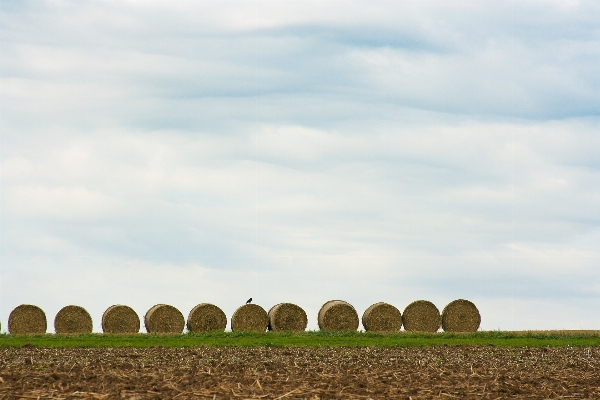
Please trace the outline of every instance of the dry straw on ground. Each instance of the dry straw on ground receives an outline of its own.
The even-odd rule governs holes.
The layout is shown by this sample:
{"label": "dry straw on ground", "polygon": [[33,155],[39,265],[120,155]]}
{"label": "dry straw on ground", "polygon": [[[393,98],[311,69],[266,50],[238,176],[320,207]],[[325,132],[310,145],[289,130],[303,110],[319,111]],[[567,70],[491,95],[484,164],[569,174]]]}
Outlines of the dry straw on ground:
{"label": "dry straw on ground", "polygon": [[207,303],[202,303],[195,306],[189,313],[187,323],[187,329],[192,332],[219,331],[224,331],[227,324],[227,318],[225,314],[218,306]]}
{"label": "dry straw on ground", "polygon": [[258,305],[254,304],[245,304],[237,309],[234,313],[231,319],[231,327],[232,331],[255,331],[262,332],[266,331],[268,324],[268,316],[266,311]]}
{"label": "dry straw on ground", "polygon": [[362,324],[366,331],[381,332],[396,332],[400,330],[402,325],[402,319],[400,311],[392,305],[384,302],[380,302],[372,305],[365,311],[362,317]]}
{"label": "dry straw on ground", "polygon": [[421,332],[437,332],[441,325],[441,318],[438,308],[432,303],[425,300],[419,300],[413,302],[406,307],[402,315],[403,324],[406,331]]}
{"label": "dry straw on ground", "polygon": [[148,333],[175,334],[179,334],[183,332],[185,322],[183,314],[176,308],[172,306],[164,304],[157,304],[148,310],[144,318],[145,327]]}
{"label": "dry straw on ground", "polygon": [[91,333],[93,328],[92,319],[89,313],[82,307],[75,305],[70,305],[62,308],[57,314],[54,321],[54,325],[56,334],[76,334]]}
{"label": "dry straw on ground", "polygon": [[140,320],[138,315],[131,307],[124,305],[113,305],[106,310],[103,314],[101,324],[102,322],[102,329],[104,333],[113,334],[121,334],[138,333],[140,329]]}
{"label": "dry straw on ground", "polygon": [[10,313],[8,321],[8,330],[10,334],[42,334],[46,333],[47,327],[47,321],[46,316],[43,310],[37,306],[33,305],[23,304],[18,306]]}
{"label": "dry straw on ground", "polygon": [[516,348],[508,346],[419,346],[397,347],[291,347],[199,346],[194,348],[176,347],[126,348],[65,348],[53,350],[24,346],[12,348],[0,347],[0,399],[18,399],[189,399],[204,400],[219,399],[269,399],[273,400],[318,399],[431,399],[443,400],[461,399],[600,399],[600,346],[569,346]]}
{"label": "dry straw on ground", "polygon": [[306,329],[308,320],[306,313],[301,307],[291,303],[280,303],[271,308],[268,313],[268,329],[272,331],[279,331],[300,332]]}
{"label": "dry straw on ground", "polygon": [[320,330],[329,331],[354,331],[358,329],[359,323],[358,314],[352,305],[342,300],[332,300],[325,303],[321,308],[318,314],[318,325]]}
{"label": "dry straw on ground", "polygon": [[476,306],[470,301],[462,299],[458,299],[451,302],[445,307],[442,313],[442,327],[445,332],[476,332],[479,328],[481,320],[480,314]]}

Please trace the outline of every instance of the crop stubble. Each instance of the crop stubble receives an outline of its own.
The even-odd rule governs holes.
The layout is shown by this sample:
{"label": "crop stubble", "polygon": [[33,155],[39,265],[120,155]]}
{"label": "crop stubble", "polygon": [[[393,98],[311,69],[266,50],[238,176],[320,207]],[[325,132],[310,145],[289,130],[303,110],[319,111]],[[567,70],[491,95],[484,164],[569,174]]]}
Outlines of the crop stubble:
{"label": "crop stubble", "polygon": [[600,398],[600,348],[594,347],[519,348],[484,346],[436,346],[400,348],[341,348],[267,347],[253,348],[233,347],[77,349],[0,348],[0,398],[52,398],[159,399],[166,398],[189,399],[228,399],[255,398],[278,399],[389,398],[407,399],[436,398],[555,398],[567,396],[574,398]]}

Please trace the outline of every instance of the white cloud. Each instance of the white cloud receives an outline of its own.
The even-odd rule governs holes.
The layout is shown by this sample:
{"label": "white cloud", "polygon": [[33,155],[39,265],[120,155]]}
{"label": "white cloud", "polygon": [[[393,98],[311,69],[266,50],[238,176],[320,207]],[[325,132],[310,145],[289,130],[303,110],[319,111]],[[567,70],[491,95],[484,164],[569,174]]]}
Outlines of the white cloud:
{"label": "white cloud", "polygon": [[[171,302],[186,312],[199,301],[213,301],[230,315],[240,302],[253,295],[265,308],[282,300],[301,303],[314,321],[319,306],[330,298],[346,298],[360,310],[379,300],[392,302],[401,308],[417,298],[429,298],[440,307],[457,297],[469,297],[483,308],[485,329],[558,327],[550,310],[528,318],[534,307],[559,308],[573,317],[562,321],[570,327],[590,327],[599,307],[582,308],[582,299],[596,305],[600,294],[592,282],[597,281],[600,188],[599,139],[600,82],[596,73],[598,41],[592,2],[516,3],[379,2],[273,3],[122,2],[87,4],[66,2],[2,5],[3,55],[0,95],[2,100],[1,209],[2,286],[0,319],[21,302],[38,303],[51,314],[67,303],[83,303],[98,321],[102,311],[114,302],[130,303],[141,314],[156,302]],[[504,301],[513,311],[500,310]]]}

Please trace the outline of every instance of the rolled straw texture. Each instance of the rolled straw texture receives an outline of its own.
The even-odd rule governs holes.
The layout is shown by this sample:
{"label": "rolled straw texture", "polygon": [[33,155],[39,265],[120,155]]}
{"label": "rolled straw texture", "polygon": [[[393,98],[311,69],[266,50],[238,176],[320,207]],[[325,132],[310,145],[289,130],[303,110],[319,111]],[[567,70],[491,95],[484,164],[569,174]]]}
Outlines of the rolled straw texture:
{"label": "rolled straw texture", "polygon": [[57,314],[54,320],[54,326],[56,334],[78,334],[91,333],[93,328],[92,319],[89,313],[82,307],[75,305],[70,305],[62,308]]}
{"label": "rolled straw texture", "polygon": [[402,315],[403,324],[406,331],[421,332],[437,332],[441,325],[441,318],[438,308],[432,303],[425,300],[419,300],[413,302],[406,307]]}
{"label": "rolled straw texture", "polygon": [[400,311],[393,305],[383,302],[372,304],[363,314],[362,321],[363,326],[366,331],[381,332],[395,332],[400,331],[402,324],[402,319]]}
{"label": "rolled straw texture", "polygon": [[266,311],[258,305],[254,304],[245,304],[237,309],[232,316],[231,321],[231,327],[232,331],[250,331],[265,332],[268,326],[268,316]]}
{"label": "rolled straw texture", "polygon": [[271,308],[268,313],[268,329],[271,331],[279,331],[300,332],[306,329],[308,320],[306,313],[301,307],[291,303],[280,303]]}
{"label": "rolled straw texture", "polygon": [[189,313],[187,323],[187,329],[192,332],[221,331],[225,330],[227,323],[227,318],[225,314],[218,306],[207,303],[202,303],[195,306]]}
{"label": "rolled straw texture", "polygon": [[47,327],[47,321],[46,316],[43,310],[36,305],[23,304],[18,306],[10,313],[8,321],[8,333],[17,335],[30,334],[42,334],[46,333]]}
{"label": "rolled straw texture", "polygon": [[442,327],[445,332],[476,332],[479,328],[481,321],[481,317],[476,305],[467,300],[459,299],[451,302],[445,307],[442,313]]}
{"label": "rolled straw texture", "polygon": [[350,304],[342,300],[332,300],[325,303],[321,308],[318,314],[318,325],[321,330],[328,331],[357,331],[359,324],[359,320],[358,315],[354,307]]}
{"label": "rolled straw texture", "polygon": [[139,333],[140,329],[140,320],[138,315],[131,307],[124,305],[112,305],[103,314],[101,323],[103,332],[110,334],[124,334]]}
{"label": "rolled straw texture", "polygon": [[185,322],[183,314],[176,308],[170,305],[162,304],[157,304],[148,310],[144,317],[145,327],[148,333],[173,334],[179,334],[183,332]]}

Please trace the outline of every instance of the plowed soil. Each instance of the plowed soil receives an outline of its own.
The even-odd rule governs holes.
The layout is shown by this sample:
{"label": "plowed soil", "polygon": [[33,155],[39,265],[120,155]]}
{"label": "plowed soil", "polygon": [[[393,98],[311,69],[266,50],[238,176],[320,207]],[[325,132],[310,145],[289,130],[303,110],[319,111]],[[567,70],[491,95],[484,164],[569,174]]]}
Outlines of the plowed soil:
{"label": "plowed soil", "polygon": [[533,348],[442,346],[436,347],[384,348],[264,348],[206,347],[195,348],[41,349],[31,347],[17,348],[0,348],[0,399],[30,398],[35,399],[81,398],[114,399],[234,399],[253,398],[276,399],[347,399],[516,398],[600,398],[600,348]]}

